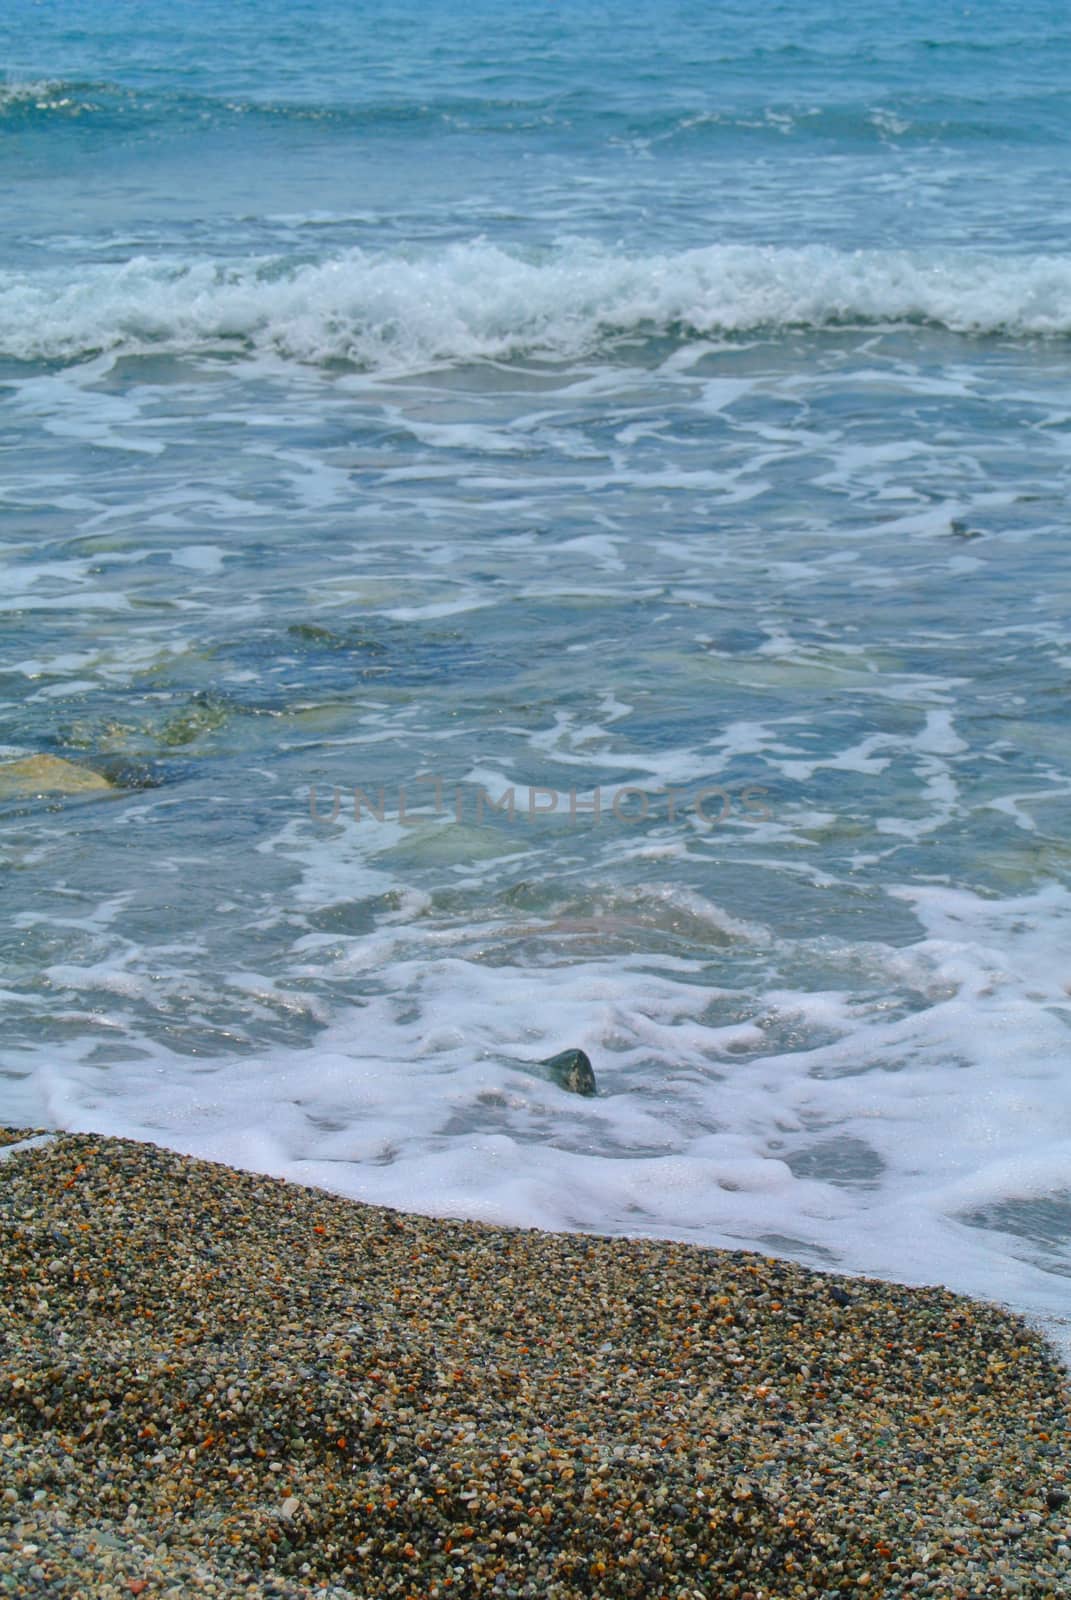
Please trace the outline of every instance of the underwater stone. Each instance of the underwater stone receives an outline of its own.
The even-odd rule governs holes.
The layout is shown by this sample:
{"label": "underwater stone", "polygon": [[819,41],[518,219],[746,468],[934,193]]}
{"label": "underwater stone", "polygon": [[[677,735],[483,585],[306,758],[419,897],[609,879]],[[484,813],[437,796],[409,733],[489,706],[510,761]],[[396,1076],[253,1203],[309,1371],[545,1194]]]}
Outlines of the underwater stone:
{"label": "underwater stone", "polygon": [[19,759],[0,763],[0,798],[16,798],[33,796],[45,793],[65,793],[70,794],[93,791],[107,791],[113,786],[96,771],[44,753]]}
{"label": "underwater stone", "polygon": [[589,1097],[597,1093],[596,1081],[591,1063],[585,1052],[579,1049],[568,1049],[542,1062],[558,1084],[570,1092]]}
{"label": "underwater stone", "polygon": [[204,733],[215,731],[225,723],[228,713],[226,706],[209,694],[200,693],[194,695],[186,707],[172,715],[164,724],[159,735],[160,743],[166,747],[184,746],[193,742]]}

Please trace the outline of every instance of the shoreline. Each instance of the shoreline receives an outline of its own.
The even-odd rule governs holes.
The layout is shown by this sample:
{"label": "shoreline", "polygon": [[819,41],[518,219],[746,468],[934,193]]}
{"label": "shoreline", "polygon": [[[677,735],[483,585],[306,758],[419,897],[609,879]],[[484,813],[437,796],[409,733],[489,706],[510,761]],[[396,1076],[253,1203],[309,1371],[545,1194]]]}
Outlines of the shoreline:
{"label": "shoreline", "polygon": [[834,1275],[763,1256],[671,1242],[563,1234],[413,1216],[120,1139],[61,1133],[0,1163],[2,1278],[0,1581],[7,1593],[111,1599],[112,1595],[406,1597],[664,1596],[677,1600],[802,1600],[835,1594],[946,1597],[1016,1593],[1037,1600],[1071,1595],[1071,1394],[1066,1373],[1040,1334],[1010,1312],[945,1291]]}

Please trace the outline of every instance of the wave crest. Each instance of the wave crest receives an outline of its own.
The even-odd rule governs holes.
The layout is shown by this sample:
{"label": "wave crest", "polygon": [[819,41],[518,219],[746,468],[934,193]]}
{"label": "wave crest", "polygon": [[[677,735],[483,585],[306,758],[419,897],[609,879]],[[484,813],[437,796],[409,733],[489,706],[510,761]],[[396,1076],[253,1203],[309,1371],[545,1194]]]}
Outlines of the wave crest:
{"label": "wave crest", "polygon": [[173,262],[139,257],[121,266],[82,266],[76,273],[0,274],[0,354],[18,360],[73,361],[101,351],[246,349],[273,352],[304,363],[346,362],[370,370],[409,370],[481,360],[529,356],[560,361],[612,350],[628,338],[669,337],[683,342],[719,333],[868,324],[932,324],[964,335],[1065,336],[1071,333],[1071,256],[1012,257],[724,245],[667,254],[630,255],[576,242],[536,256],[477,241],[422,255],[394,256],[353,249],[313,263],[262,257],[225,265],[204,258]]}

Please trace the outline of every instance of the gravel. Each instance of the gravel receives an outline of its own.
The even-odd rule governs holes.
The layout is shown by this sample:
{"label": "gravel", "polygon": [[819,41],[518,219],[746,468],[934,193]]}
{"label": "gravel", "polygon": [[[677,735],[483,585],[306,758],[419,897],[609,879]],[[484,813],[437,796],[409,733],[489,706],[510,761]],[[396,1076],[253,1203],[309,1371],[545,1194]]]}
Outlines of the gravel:
{"label": "gravel", "polygon": [[63,1134],[0,1163],[0,1596],[306,1598],[337,1600],[610,1596],[663,1600],[784,1600],[845,1596],[1065,1599],[1071,1596],[1068,1377],[1040,1338],[1011,1314],[945,1292],[821,1274],[777,1259],[672,1243],[551,1234],[400,1214],[123,1140]]}

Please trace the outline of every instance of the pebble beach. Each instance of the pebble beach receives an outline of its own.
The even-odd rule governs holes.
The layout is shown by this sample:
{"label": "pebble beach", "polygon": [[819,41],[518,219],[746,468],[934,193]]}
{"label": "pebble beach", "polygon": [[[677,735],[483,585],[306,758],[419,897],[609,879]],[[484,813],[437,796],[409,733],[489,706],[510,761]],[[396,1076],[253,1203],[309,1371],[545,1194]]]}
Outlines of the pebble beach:
{"label": "pebble beach", "polygon": [[[763,1256],[673,1243],[538,1232],[403,1214],[115,1138],[62,1134],[1,1161],[0,1594],[92,1600],[164,1596],[381,1597],[664,1597],[668,1600],[785,1600],[844,1595],[1061,1600],[1071,1593],[1067,1377],[1042,1339],[1012,1315],[942,1290],[831,1276]],[[8,1145],[35,1131],[7,1129]]]}

